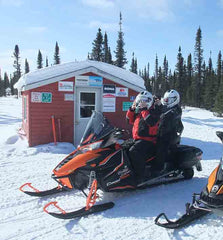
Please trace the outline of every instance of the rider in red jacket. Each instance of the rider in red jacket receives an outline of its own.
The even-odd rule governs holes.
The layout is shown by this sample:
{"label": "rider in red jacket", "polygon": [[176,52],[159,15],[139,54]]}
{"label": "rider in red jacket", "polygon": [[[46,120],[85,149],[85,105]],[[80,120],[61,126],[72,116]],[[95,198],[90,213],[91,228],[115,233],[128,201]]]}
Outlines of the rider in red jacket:
{"label": "rider in red jacket", "polygon": [[133,104],[127,112],[126,117],[129,123],[133,125],[132,131],[132,135],[134,140],[134,144],[129,150],[129,154],[133,167],[135,171],[137,181],[142,182],[146,178],[146,174],[145,169],[146,162],[152,160],[151,156],[154,156],[156,152],[155,146],[157,139],[157,135],[161,110],[154,102],[153,97],[151,93],[147,91],[142,91],[144,92],[139,93],[136,98]]}

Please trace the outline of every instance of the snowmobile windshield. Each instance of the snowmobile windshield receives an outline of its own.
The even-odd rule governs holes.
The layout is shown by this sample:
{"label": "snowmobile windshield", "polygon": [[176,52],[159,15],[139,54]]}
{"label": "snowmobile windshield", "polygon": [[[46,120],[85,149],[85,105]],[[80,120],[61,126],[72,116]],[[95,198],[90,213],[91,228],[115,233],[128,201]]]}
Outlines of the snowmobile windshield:
{"label": "snowmobile windshield", "polygon": [[105,118],[101,112],[98,112],[94,111],[91,116],[84,133],[80,143],[80,147],[81,146],[94,142],[95,142],[101,139],[112,132],[113,132],[114,128],[115,127],[111,126],[107,119]]}

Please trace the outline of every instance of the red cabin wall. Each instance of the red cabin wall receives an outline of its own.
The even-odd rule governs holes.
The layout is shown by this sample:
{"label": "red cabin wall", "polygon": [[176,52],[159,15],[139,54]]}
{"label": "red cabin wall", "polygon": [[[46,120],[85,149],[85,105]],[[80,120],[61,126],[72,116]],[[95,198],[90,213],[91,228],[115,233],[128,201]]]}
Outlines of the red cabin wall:
{"label": "red cabin wall", "polygon": [[[72,92],[68,92],[58,91],[58,82],[56,82],[51,84],[36,88],[29,91],[29,127],[30,137],[29,141],[29,145],[31,146],[48,143],[54,141],[53,135],[52,124],[52,115],[55,118],[56,134],[57,141],[65,142],[69,142],[73,143],[74,129],[74,101],[64,101],[64,93],[74,93]],[[39,103],[31,102],[31,92],[48,92],[52,93],[52,103]],[[59,139],[59,124],[58,119],[60,119],[61,124],[61,139]],[[64,79],[63,81],[74,81],[74,78]]]}

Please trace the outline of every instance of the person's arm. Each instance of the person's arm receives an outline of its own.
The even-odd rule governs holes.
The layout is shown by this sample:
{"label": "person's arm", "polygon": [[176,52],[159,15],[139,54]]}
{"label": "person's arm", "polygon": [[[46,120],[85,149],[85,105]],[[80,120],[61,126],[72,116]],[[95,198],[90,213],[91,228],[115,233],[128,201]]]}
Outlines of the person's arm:
{"label": "person's arm", "polygon": [[161,136],[165,135],[169,133],[173,130],[173,125],[175,121],[173,120],[174,118],[174,114],[172,110],[170,110],[165,113],[161,115],[160,119],[159,134]]}
{"label": "person's arm", "polygon": [[127,112],[126,114],[126,118],[128,123],[133,125],[135,120],[135,110],[134,110],[130,107]]}
{"label": "person's arm", "polygon": [[154,126],[160,119],[161,110],[159,108],[156,108],[152,109],[148,111],[148,110],[142,113],[142,115],[146,123],[151,126]]}

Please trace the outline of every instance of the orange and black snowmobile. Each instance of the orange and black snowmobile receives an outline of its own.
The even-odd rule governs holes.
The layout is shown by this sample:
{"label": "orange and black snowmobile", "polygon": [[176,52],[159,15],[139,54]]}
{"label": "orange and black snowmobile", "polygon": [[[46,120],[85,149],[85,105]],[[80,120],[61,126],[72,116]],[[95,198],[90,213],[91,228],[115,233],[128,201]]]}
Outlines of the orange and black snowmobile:
{"label": "orange and black snowmobile", "polygon": [[[213,213],[223,217],[223,156],[222,156],[218,165],[209,176],[207,184],[200,194],[194,193],[192,203],[186,203],[186,213],[175,221],[170,221],[164,213],[159,214],[155,220],[156,224],[163,227],[173,229],[182,227],[203,216],[207,215],[209,213]],[[216,134],[220,139],[223,144],[223,132],[217,130]],[[162,221],[163,217],[165,221]]]}
{"label": "orange and black snowmobile", "polygon": [[[151,162],[155,160],[155,156],[149,157],[147,166],[148,172],[148,177],[145,181],[138,184],[135,178],[135,174],[129,157],[128,150],[135,141],[129,140],[121,142],[122,135],[123,131],[115,128],[109,124],[108,120],[99,112],[93,112],[79,146],[56,166],[51,177],[58,182],[58,187],[44,191],[40,191],[32,186],[30,182],[21,186],[20,190],[27,194],[40,197],[74,189],[81,190],[87,198],[87,202],[85,207],[77,211],[71,212],[66,212],[58,206],[56,202],[51,202],[44,207],[44,211],[55,217],[67,219],[87,215],[91,213],[105,210],[114,206],[113,202],[95,205],[96,199],[98,198],[97,189],[107,192],[118,191],[131,190],[157,184],[192,178],[194,174],[194,167],[201,172],[201,166],[200,162],[202,154],[201,150],[195,147],[182,145],[177,145],[170,154],[173,161],[173,168],[159,175],[154,176],[150,174]],[[61,212],[48,212],[50,204],[55,207]],[[85,191],[89,191],[87,195]]]}

